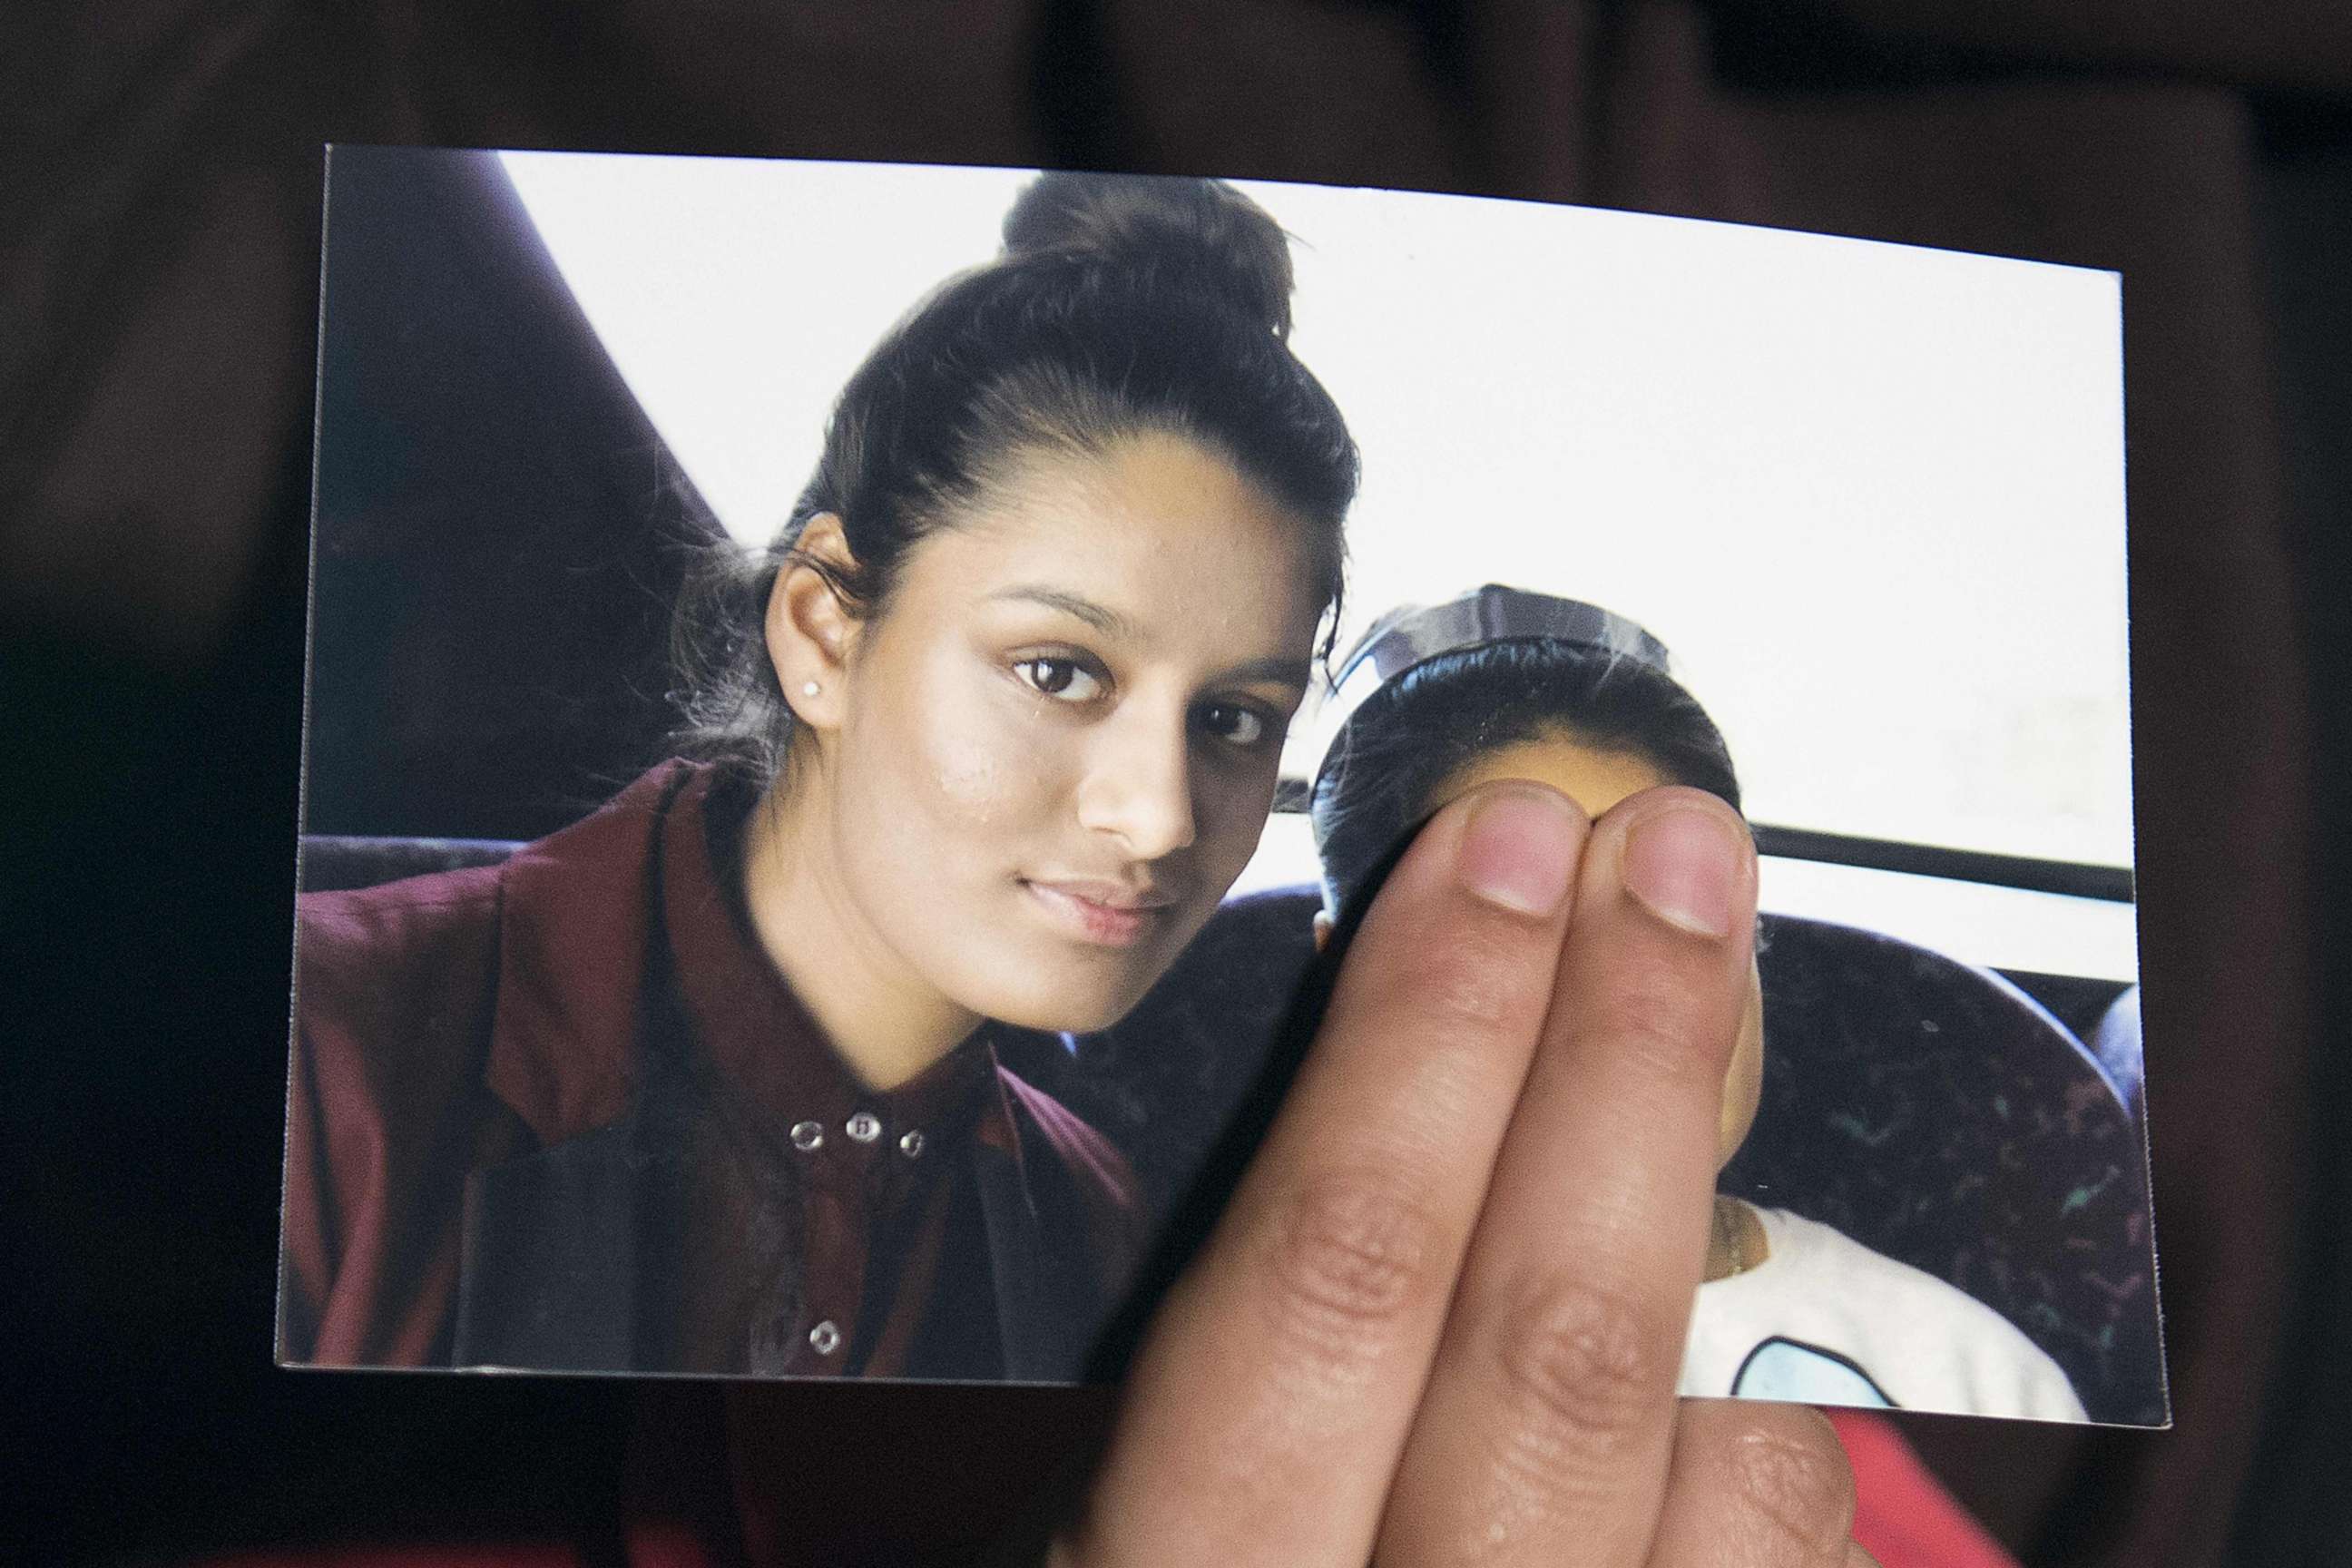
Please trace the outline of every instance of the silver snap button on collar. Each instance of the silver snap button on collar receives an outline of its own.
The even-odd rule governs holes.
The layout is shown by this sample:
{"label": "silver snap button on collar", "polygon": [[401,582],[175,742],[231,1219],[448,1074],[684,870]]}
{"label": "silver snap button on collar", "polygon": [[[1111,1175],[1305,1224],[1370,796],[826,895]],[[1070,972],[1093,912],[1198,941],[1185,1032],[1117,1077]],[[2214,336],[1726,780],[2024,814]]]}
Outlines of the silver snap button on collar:
{"label": "silver snap button on collar", "polygon": [[925,1144],[924,1134],[919,1131],[908,1131],[898,1142],[898,1147],[903,1155],[910,1159],[917,1157],[921,1153]]}
{"label": "silver snap button on collar", "polygon": [[789,1135],[795,1148],[804,1152],[814,1151],[821,1146],[824,1141],[824,1129],[816,1121],[802,1121],[792,1126]]}
{"label": "silver snap button on collar", "polygon": [[846,1122],[845,1131],[852,1140],[862,1144],[873,1142],[881,1133],[880,1119],[869,1111],[861,1110],[853,1114]]}
{"label": "silver snap button on collar", "polygon": [[830,1355],[838,1348],[841,1339],[840,1331],[832,1321],[822,1321],[811,1329],[808,1336],[811,1346],[819,1355]]}

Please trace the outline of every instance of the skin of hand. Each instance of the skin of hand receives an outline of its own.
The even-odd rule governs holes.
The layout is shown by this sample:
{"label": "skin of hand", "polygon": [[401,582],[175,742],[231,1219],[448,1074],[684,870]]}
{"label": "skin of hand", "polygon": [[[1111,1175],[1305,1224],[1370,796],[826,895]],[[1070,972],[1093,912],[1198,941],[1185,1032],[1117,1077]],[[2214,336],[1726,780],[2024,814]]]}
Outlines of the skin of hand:
{"label": "skin of hand", "polygon": [[1856,1564],[1852,1471],[1826,1418],[1805,1406],[1675,1399],[1677,1370],[1709,1236],[1720,1100],[1750,980],[1756,864],[1747,826],[1723,804],[1688,788],[1647,789],[1593,820],[1549,786],[1513,782],[1483,785],[1435,815],[1391,875],[1346,956],[1326,1019],[1269,1133],[1202,1252],[1163,1305],[1133,1366],[1110,1442],[1082,1507],[1046,1551],[1061,1568],[1119,1565],[1604,1564]]}

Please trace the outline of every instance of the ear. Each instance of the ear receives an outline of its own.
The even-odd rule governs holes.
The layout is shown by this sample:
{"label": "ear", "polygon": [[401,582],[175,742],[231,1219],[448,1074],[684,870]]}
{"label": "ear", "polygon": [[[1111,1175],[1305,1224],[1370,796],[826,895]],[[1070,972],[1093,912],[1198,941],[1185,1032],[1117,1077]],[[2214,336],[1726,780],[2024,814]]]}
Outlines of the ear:
{"label": "ear", "polygon": [[1327,951],[1334,927],[1334,922],[1328,911],[1318,909],[1313,916],[1312,922],[1314,947],[1318,956]]}
{"label": "ear", "polygon": [[823,573],[809,563],[811,558],[845,572],[855,566],[838,516],[822,512],[809,521],[797,542],[798,559],[789,560],[779,572],[769,600],[764,624],[766,647],[786,703],[801,721],[821,731],[837,727],[845,711],[844,685],[848,658],[860,625]]}

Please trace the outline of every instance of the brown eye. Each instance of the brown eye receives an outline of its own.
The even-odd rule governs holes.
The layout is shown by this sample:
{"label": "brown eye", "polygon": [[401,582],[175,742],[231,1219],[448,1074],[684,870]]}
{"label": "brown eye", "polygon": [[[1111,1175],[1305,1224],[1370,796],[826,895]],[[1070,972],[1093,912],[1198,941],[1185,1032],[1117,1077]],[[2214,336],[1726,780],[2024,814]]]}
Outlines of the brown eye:
{"label": "brown eye", "polygon": [[1231,703],[1209,704],[1200,710],[1198,721],[1203,731],[1217,739],[1238,749],[1251,749],[1262,742],[1273,728],[1265,715],[1246,706]]}
{"label": "brown eye", "polygon": [[1024,679],[1041,694],[1066,702],[1084,702],[1098,694],[1102,680],[1073,658],[1044,657],[1021,660],[1014,668]]}

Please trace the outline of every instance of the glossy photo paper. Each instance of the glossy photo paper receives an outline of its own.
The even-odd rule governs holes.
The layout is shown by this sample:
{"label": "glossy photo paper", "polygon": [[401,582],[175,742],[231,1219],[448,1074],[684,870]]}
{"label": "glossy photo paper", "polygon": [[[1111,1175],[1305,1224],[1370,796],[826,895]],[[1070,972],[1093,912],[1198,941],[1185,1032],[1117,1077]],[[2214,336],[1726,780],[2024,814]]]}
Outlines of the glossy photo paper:
{"label": "glossy photo paper", "polygon": [[[2147,1426],[2168,1420],[2140,1076],[2126,612],[2120,279],[2099,271],[1733,226],[1451,196],[1238,183],[1288,242],[1220,253],[1160,232],[1159,186],[1066,195],[1011,235],[1026,271],[1006,282],[1007,222],[1035,171],[336,147],[327,178],[305,789],[278,1353],[289,1365],[1047,1383],[1116,1376],[1136,1326],[1230,1184],[1314,1025],[1318,987],[1404,837],[1467,780],[1539,776],[1598,810],[1635,786],[1684,782],[1737,799],[1762,850],[1758,1010],[1728,1095],[1714,1270],[1696,1302],[1684,1392]],[[1023,356],[1041,331],[1088,357],[1085,374]]]}

